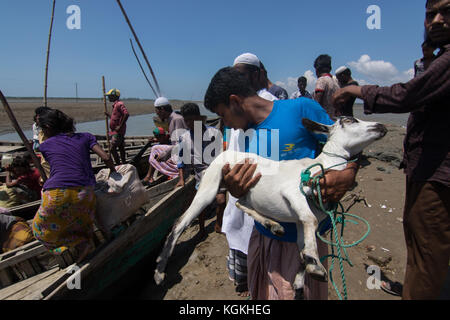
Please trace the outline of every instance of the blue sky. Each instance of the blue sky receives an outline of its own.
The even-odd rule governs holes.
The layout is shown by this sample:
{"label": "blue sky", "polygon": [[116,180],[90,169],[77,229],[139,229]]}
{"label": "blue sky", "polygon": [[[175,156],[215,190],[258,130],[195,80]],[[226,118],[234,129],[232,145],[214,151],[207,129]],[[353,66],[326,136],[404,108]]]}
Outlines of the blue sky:
{"label": "blue sky", "polygon": [[[262,60],[272,82],[281,84],[291,93],[295,88],[296,77],[307,74],[310,88],[314,83],[313,61],[319,54],[326,53],[332,56],[334,70],[343,65],[350,66],[356,79],[364,83],[389,84],[410,79],[414,60],[421,57],[425,0],[340,0],[305,1],[231,0],[121,0],[141,41],[158,79],[164,95],[171,99],[202,99],[211,78],[219,68],[232,64],[235,57],[243,52],[252,52]],[[128,41],[132,36],[116,2],[112,0],[57,0],[50,63],[48,96],[53,97],[74,97],[77,82],[80,97],[101,97],[101,75],[105,76],[108,87],[120,88],[124,97],[155,98],[141,74]],[[3,43],[0,52],[0,88],[6,96],[42,96],[46,50],[52,0],[1,0],[0,5],[0,35]],[[69,15],[65,10],[71,5],[78,5],[81,10],[81,30],[70,30],[65,26]],[[378,5],[381,10],[381,30],[369,30],[365,24],[370,15],[366,11],[370,5]]]}

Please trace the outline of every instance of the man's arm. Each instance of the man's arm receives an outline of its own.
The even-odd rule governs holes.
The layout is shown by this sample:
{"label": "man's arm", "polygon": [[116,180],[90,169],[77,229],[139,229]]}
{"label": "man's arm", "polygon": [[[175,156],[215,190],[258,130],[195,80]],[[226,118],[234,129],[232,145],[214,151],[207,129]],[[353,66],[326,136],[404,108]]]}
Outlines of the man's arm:
{"label": "man's arm", "polygon": [[450,92],[450,52],[446,52],[440,57],[436,59],[424,73],[406,83],[401,83],[395,84],[389,87],[369,86],[364,86],[360,87],[354,86],[348,86],[337,91],[333,97],[333,102],[338,103],[347,97],[356,97],[364,100],[364,109],[365,113],[405,113],[417,110],[426,105],[432,105],[435,101],[439,101],[448,96],[448,92]]}

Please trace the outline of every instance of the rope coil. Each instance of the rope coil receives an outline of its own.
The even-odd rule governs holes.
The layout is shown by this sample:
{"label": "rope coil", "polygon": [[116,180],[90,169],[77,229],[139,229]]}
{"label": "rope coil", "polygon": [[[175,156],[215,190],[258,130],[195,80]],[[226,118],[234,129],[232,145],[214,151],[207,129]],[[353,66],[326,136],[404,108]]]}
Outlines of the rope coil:
{"label": "rope coil", "polygon": [[[331,265],[329,269],[329,278],[340,300],[348,300],[348,295],[343,263],[345,261],[352,267],[354,266],[349,257],[346,249],[357,245],[366,239],[370,231],[370,226],[367,220],[355,215],[344,212],[344,209],[341,203],[333,203],[330,210],[325,209],[322,200],[321,190],[319,182],[325,175],[325,171],[349,162],[354,162],[356,160],[348,161],[332,166],[325,169],[320,163],[314,164],[302,171],[301,175],[300,192],[306,197],[312,199],[318,208],[328,215],[332,225],[332,231],[330,234],[330,241],[323,238],[317,230],[316,234],[318,238],[325,243],[331,246],[331,254],[324,256],[320,258],[321,263],[327,258],[331,257]],[[358,240],[350,244],[345,244],[343,238],[344,228],[347,221],[357,225],[359,223],[356,220],[363,222],[367,227],[366,233]],[[343,290],[343,298],[334,280],[333,274],[335,259],[338,258]],[[317,193],[317,198],[306,194],[303,187],[309,187]],[[311,178],[311,169],[315,167],[320,167],[322,172]],[[318,230],[321,230],[325,223],[328,223],[328,219],[324,219],[318,226]],[[338,234],[338,224],[341,224],[340,234]],[[346,217],[351,217],[355,220],[350,219],[346,220]],[[342,211],[337,211],[339,206]]]}

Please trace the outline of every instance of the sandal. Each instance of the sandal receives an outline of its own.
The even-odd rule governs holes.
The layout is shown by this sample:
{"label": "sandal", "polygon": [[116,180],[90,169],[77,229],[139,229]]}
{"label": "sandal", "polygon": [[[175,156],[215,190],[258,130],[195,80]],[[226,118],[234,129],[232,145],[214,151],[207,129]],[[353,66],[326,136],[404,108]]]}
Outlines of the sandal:
{"label": "sandal", "polygon": [[397,282],[395,282],[381,281],[381,286],[380,284],[381,289],[387,293],[388,293],[395,296],[401,296],[403,287],[401,283]]}

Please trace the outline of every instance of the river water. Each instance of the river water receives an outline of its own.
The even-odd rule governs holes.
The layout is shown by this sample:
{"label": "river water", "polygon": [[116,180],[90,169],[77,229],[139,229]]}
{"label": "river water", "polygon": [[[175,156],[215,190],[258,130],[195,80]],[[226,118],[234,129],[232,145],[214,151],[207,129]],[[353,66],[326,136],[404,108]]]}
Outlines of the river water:
{"label": "river water", "polygon": [[[153,122],[153,118],[156,114],[153,113],[144,115],[132,116],[127,120],[127,136],[150,136],[155,126]],[[394,124],[402,126],[406,126],[407,120],[409,114],[383,114],[363,115],[362,105],[355,105],[354,110],[355,117],[362,120],[375,121],[385,124]],[[75,124],[78,132],[89,132],[95,135],[105,135],[105,120],[98,120],[100,121],[87,122]],[[7,133],[9,134],[0,135],[0,141],[21,141],[17,133]],[[202,105],[199,106],[202,114],[213,118],[217,117],[217,115],[209,111]],[[30,139],[32,139],[32,129],[28,130],[24,130],[24,134]]]}

